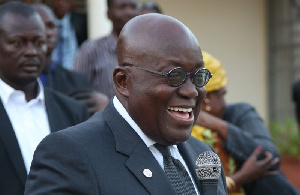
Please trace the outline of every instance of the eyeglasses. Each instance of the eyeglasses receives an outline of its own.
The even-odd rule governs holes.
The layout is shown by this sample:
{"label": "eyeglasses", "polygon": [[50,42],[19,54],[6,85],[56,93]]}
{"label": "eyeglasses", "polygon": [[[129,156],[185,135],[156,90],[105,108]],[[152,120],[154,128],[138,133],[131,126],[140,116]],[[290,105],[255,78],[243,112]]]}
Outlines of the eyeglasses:
{"label": "eyeglasses", "polygon": [[168,73],[155,71],[153,70],[145,69],[140,67],[134,66],[127,64],[123,64],[123,66],[133,67],[137,69],[146,71],[148,72],[157,74],[163,76],[167,76],[169,84],[174,87],[177,87],[183,84],[186,80],[188,76],[191,76],[192,80],[192,81],[195,85],[196,86],[200,88],[204,86],[208,83],[209,79],[212,78],[212,75],[209,70],[204,68],[200,69],[194,73],[190,72],[189,73],[185,71],[182,67],[177,67],[169,71]]}

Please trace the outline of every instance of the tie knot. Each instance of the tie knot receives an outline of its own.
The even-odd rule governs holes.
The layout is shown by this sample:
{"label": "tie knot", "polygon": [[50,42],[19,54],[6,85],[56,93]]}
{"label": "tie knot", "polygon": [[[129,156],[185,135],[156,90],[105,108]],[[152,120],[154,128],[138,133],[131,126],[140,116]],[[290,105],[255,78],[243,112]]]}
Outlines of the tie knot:
{"label": "tie knot", "polygon": [[171,156],[170,151],[168,147],[169,146],[162,145],[158,143],[156,143],[155,146],[157,150],[161,153],[163,157],[170,157]]}

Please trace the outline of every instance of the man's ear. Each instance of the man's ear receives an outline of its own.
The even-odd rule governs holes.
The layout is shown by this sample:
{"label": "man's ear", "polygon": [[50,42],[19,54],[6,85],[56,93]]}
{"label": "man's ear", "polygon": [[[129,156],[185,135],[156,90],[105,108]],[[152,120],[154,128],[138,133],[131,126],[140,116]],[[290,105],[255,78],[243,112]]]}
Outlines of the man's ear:
{"label": "man's ear", "polygon": [[115,68],[113,74],[113,78],[116,90],[125,97],[129,97],[128,84],[128,76],[124,67],[119,67],[119,66]]}

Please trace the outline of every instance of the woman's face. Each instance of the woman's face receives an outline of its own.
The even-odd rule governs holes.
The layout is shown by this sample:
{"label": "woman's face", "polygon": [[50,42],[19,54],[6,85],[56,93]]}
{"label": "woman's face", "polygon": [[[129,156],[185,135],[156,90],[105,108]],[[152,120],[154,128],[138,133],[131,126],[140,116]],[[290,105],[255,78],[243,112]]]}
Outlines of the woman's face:
{"label": "woman's face", "polygon": [[225,98],[224,98],[226,93],[227,93],[226,87],[225,87],[218,90],[207,93],[206,99],[207,98],[209,101],[207,103],[203,102],[204,106],[202,106],[203,110],[206,111],[205,108],[206,106],[210,106],[211,108],[210,112],[209,110],[208,112],[213,115],[220,118],[223,118],[224,111],[226,107],[226,105]]}

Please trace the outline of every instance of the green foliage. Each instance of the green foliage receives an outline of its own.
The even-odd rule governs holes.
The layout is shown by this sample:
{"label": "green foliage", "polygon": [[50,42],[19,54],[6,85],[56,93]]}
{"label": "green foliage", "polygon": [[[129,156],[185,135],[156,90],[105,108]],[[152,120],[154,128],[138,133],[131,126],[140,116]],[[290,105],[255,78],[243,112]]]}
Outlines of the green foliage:
{"label": "green foliage", "polygon": [[202,135],[204,139],[204,142],[209,145],[213,147],[214,143],[218,142],[217,141],[217,139],[212,136],[212,131],[209,129],[207,129],[203,131]]}
{"label": "green foliage", "polygon": [[274,122],[270,123],[269,127],[272,138],[277,147],[281,155],[283,155],[300,156],[300,136],[298,127],[296,121],[290,118],[286,118],[283,122]]}

